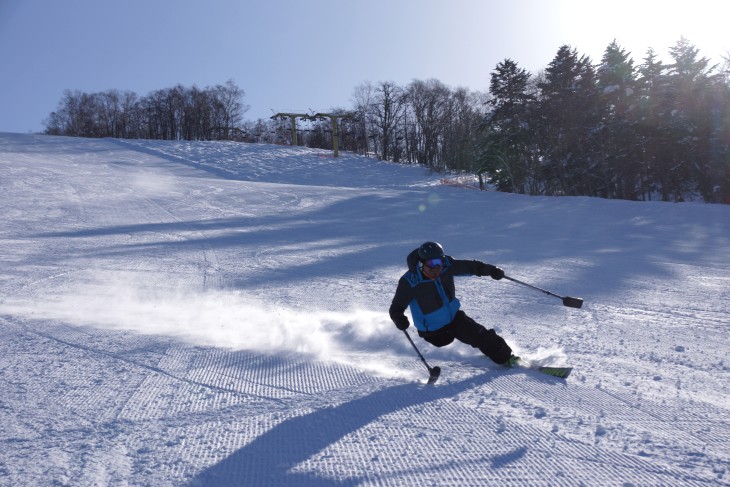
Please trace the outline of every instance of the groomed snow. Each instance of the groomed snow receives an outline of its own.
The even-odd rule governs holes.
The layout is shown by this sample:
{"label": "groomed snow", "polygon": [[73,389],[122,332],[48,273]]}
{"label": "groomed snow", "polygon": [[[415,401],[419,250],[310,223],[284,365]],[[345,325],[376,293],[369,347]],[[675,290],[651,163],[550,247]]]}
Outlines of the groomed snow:
{"label": "groomed snow", "polygon": [[[225,143],[97,140],[0,133],[0,485],[141,486],[382,486],[730,485],[730,433],[730,206],[520,196],[447,186],[423,169],[305,148]],[[429,363],[444,369],[436,386],[424,386],[428,373],[401,332],[391,324],[386,312],[408,252],[426,240],[439,240],[451,255],[499,264],[511,276],[561,294],[585,298],[583,309],[568,308],[554,298],[505,280],[463,276],[456,283],[465,310],[478,321],[499,331],[519,354],[538,363],[568,363],[576,368],[566,381],[527,370],[504,370],[461,343],[437,350],[411,333]]]}

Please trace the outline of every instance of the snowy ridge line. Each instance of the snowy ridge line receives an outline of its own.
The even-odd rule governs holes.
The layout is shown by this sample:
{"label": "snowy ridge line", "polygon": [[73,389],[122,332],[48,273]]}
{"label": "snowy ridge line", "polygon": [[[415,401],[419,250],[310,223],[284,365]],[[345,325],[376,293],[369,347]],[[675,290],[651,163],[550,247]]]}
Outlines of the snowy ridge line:
{"label": "snowy ridge line", "polygon": [[[440,176],[425,174],[422,168],[384,161],[344,152],[337,159],[330,157],[320,157],[330,152],[323,149],[260,144],[256,146],[231,142],[203,142],[171,141],[165,144],[140,139],[130,140],[108,139],[139,152],[202,170],[221,178],[260,183],[268,183],[328,188],[336,190],[419,187],[429,187],[440,184]],[[388,177],[381,177],[385,173]]]}
{"label": "snowy ridge line", "polygon": [[159,149],[155,149],[141,144],[137,144],[132,141],[127,139],[109,138],[102,139],[108,141],[114,144],[141,154],[145,154],[151,156],[162,159],[169,162],[178,163],[198,169],[218,176],[229,177],[231,174],[206,165]]}

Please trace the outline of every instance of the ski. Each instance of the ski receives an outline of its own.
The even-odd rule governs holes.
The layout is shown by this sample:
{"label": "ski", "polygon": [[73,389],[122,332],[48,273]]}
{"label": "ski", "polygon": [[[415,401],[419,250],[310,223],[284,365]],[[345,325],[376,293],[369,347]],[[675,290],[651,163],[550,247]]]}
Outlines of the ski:
{"label": "ski", "polygon": [[[565,379],[569,376],[574,367],[539,366],[531,366],[517,359],[512,366],[508,366],[505,368],[514,368],[519,367],[528,370],[534,370],[558,378]],[[430,374],[426,384],[431,385],[435,384],[439,377],[442,369],[438,366],[428,368]]]}
{"label": "ski", "polygon": [[572,367],[559,367],[543,366],[534,368],[530,367],[530,369],[537,370],[543,373],[556,377],[565,379],[569,376],[573,369]]}
{"label": "ski", "polygon": [[[518,357],[513,357],[509,362],[504,364],[506,369],[521,368],[527,370],[534,370],[557,378],[566,379],[571,373],[574,367],[556,366],[542,366],[532,365],[522,360]],[[432,385],[436,383],[440,376],[441,372],[441,367],[437,366],[433,367],[427,366],[429,373],[429,377],[426,383],[428,385]]]}
{"label": "ski", "polygon": [[506,365],[508,368],[521,367],[531,370],[535,370],[545,374],[564,379],[569,376],[573,369],[572,367],[544,366],[535,366],[524,362],[518,357],[513,357],[510,362]]}

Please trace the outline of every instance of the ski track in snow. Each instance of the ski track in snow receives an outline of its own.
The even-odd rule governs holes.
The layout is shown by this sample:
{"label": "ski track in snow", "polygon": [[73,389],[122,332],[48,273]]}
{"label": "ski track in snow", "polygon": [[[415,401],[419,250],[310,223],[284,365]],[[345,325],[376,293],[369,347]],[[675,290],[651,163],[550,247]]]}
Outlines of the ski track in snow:
{"label": "ski track in snow", "polygon": [[[98,140],[0,133],[0,188],[4,196],[0,222],[0,485],[201,485],[344,486],[367,485],[729,485],[730,387],[727,358],[730,299],[730,208],[725,206],[607,201],[584,198],[544,198],[468,191],[438,185],[438,177],[421,170],[349,155],[334,160],[328,152],[301,148],[223,143]],[[444,369],[436,386],[423,385],[427,372],[386,313],[408,250],[431,238],[443,242],[451,255],[496,263],[516,278],[587,300],[579,311],[513,283],[463,277],[457,284],[464,309],[478,321],[497,328],[521,355],[535,361],[564,361],[576,368],[567,382],[524,369],[504,370],[462,344],[440,349],[415,341],[430,363]]]}

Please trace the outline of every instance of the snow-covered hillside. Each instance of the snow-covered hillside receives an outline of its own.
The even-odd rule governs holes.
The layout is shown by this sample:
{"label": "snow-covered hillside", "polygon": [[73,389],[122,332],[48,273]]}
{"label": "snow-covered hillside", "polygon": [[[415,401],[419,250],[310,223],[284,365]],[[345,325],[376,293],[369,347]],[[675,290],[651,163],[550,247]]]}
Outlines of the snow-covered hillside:
{"label": "snow-covered hillside", "polygon": [[[730,207],[510,195],[445,186],[422,169],[302,148],[225,143],[95,140],[0,133],[0,485],[158,486],[553,485],[730,485],[730,335]],[[404,336],[391,323],[386,313],[408,252],[426,240],[440,241],[451,255],[499,264],[511,276],[561,294],[585,298],[583,309],[565,308],[560,300],[505,280],[465,277],[456,282],[465,311],[481,323],[496,328],[521,355],[542,363],[568,363],[576,368],[566,381],[524,369],[504,370],[461,343],[438,350],[411,333],[429,363],[444,370],[436,386],[424,386],[427,372]]]}

